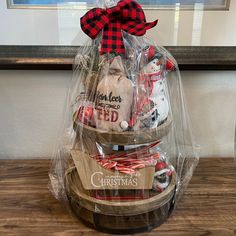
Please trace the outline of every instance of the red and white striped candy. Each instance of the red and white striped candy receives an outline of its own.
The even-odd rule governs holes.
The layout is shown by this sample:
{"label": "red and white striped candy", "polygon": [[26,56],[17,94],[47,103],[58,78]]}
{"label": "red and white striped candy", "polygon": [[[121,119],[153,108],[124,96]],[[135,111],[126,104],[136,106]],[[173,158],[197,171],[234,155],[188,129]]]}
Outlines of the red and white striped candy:
{"label": "red and white striped candy", "polygon": [[159,153],[150,153],[150,149],[155,147],[159,144],[159,140],[158,142],[152,144],[144,147],[141,149],[139,149],[134,152],[124,152],[117,155],[113,154],[109,155],[102,155],[98,154],[93,156],[94,159],[101,165],[105,168],[109,169],[113,169],[123,173],[130,174],[135,172],[135,170],[139,169],[144,168],[147,166],[154,166],[157,164],[157,160],[161,157]]}

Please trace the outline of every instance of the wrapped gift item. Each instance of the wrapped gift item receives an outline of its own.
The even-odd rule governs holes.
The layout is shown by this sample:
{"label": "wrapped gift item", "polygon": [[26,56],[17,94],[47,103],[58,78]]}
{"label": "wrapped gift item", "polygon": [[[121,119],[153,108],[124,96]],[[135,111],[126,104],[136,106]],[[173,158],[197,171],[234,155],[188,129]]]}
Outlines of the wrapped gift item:
{"label": "wrapped gift item", "polygon": [[141,6],[135,0],[103,1],[103,6],[90,9],[81,19],[81,30],[91,38],[85,45],[79,47],[74,62],[72,79],[68,94],[65,112],[65,117],[57,147],[57,151],[50,171],[51,189],[57,199],[61,200],[81,219],[97,230],[114,234],[126,234],[147,231],[165,222],[175,207],[183,191],[190,180],[198,159],[190,124],[177,62],[168,51],[145,37],[146,32],[157,25],[157,20],[148,23]]}

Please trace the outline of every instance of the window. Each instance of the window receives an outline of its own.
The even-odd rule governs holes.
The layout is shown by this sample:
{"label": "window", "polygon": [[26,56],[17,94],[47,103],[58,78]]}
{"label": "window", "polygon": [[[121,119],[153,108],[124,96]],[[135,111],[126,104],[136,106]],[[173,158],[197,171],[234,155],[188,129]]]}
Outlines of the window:
{"label": "window", "polygon": [[[143,8],[147,8],[152,9],[152,8],[167,9],[171,9],[175,8],[175,6],[177,3],[179,7],[183,9],[194,9],[195,4],[202,4],[206,10],[228,10],[229,8],[230,0],[174,0],[139,0],[137,1],[145,7]],[[7,0],[8,2],[8,7],[11,8],[78,8],[84,8],[88,6],[89,7],[96,5],[94,3],[99,0],[85,0],[87,1],[81,0]]]}

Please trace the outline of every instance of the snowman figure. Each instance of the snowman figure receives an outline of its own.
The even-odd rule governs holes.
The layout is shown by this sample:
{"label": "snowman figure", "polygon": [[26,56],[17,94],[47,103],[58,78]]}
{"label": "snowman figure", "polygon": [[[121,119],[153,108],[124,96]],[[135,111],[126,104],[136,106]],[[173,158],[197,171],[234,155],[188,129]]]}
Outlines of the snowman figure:
{"label": "snowman figure", "polygon": [[144,97],[138,100],[137,105],[137,109],[133,116],[133,120],[132,121],[134,125],[134,130],[137,130],[141,128],[155,128],[163,123],[167,119],[169,112],[169,105],[168,101],[166,97],[167,91],[166,87],[165,74],[165,70],[173,70],[174,64],[170,62],[170,60],[165,61],[162,55],[158,52],[154,46],[151,46],[146,49],[144,54],[146,58],[146,64],[143,69],[143,73],[139,80],[139,94],[140,98],[142,93]]}
{"label": "snowman figure", "polygon": [[[147,54],[146,52],[148,62],[146,66],[144,68],[144,79],[147,81],[145,82],[148,87],[149,91],[149,98],[155,105],[155,109],[152,115],[156,118],[154,123],[151,125],[155,127],[159,125],[167,118],[169,111],[169,106],[168,102],[166,98],[166,86],[165,75],[163,71],[165,69],[164,67],[163,60],[164,62],[162,55],[157,52],[156,51],[154,47],[150,46],[147,50]],[[153,121],[153,116],[152,119]]]}

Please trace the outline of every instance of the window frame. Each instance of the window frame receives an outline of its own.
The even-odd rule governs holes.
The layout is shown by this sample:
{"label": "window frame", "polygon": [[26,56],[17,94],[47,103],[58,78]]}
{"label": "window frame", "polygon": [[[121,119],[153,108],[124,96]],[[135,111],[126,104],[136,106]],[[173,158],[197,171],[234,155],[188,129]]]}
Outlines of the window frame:
{"label": "window frame", "polygon": [[[0,70],[69,70],[71,71],[73,67],[73,61],[78,49],[78,46],[31,46],[9,45],[0,45]],[[180,70],[236,70],[236,46],[191,46],[167,46],[166,49],[176,58]]]}
{"label": "window frame", "polygon": [[[56,9],[54,10],[61,9],[89,9],[94,7],[94,5],[91,5],[87,4],[84,6],[69,4],[71,6],[64,6],[52,5],[48,6],[44,5],[34,5],[18,4],[14,4],[13,1],[15,0],[6,0],[8,9]],[[224,5],[220,6],[216,5],[217,6],[208,5],[204,5],[204,10],[217,10],[228,11],[230,7],[230,1],[232,0],[224,0]],[[142,8],[145,10],[174,10],[176,9],[176,5],[173,5],[173,7],[168,6],[170,5],[162,6],[158,6],[158,7],[153,5],[147,6],[149,5],[142,5]],[[181,5],[180,9],[183,10],[194,10],[194,4],[193,6],[185,5]]]}

